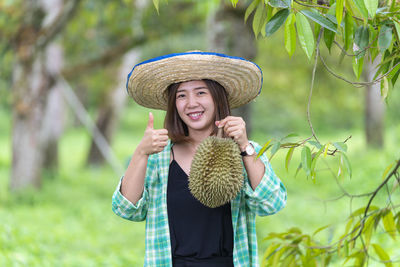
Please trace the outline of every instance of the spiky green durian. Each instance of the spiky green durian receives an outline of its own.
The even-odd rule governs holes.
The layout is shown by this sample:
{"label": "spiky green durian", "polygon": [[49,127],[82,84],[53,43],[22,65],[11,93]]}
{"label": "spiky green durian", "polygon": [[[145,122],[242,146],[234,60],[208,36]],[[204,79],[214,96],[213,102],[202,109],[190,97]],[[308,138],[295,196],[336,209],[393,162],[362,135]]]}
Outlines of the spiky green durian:
{"label": "spiky green durian", "polygon": [[238,146],[231,138],[223,138],[212,136],[206,138],[198,147],[193,159],[191,166],[189,178],[189,189],[193,196],[206,206],[213,208],[224,205],[235,198],[243,185],[243,169],[242,160]]}

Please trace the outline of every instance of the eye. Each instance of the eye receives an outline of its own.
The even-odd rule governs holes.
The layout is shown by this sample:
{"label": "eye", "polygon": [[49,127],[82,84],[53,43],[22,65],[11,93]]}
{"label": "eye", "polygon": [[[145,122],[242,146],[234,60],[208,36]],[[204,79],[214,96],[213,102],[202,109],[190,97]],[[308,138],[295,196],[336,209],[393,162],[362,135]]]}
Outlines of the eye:
{"label": "eye", "polygon": [[185,94],[179,93],[181,94],[177,94],[176,98],[179,99],[177,98],[181,98],[185,97]]}
{"label": "eye", "polygon": [[208,93],[205,91],[198,91],[198,95],[203,95]]}

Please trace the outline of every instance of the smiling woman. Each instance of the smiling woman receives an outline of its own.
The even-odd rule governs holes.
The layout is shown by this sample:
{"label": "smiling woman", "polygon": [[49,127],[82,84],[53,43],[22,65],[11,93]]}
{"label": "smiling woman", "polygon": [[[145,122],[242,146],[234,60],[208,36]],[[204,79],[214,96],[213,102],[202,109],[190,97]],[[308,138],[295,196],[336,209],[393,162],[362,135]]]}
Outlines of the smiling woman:
{"label": "smiling woman", "polygon": [[[260,92],[262,81],[262,72],[257,65],[242,58],[232,57],[222,54],[196,51],[169,55],[152,59],[136,65],[128,76],[127,89],[136,102],[147,107],[167,110],[165,121],[165,129],[153,129],[153,115],[149,112],[149,121],[142,140],[134,152],[128,167],[113,196],[112,208],[115,213],[123,218],[134,221],[146,220],[146,241],[145,266],[258,266],[257,243],[255,227],[255,215],[264,216],[274,214],[283,208],[286,202],[286,189],[273,171],[266,157],[257,158],[255,152],[261,149],[259,145],[248,140],[244,119],[230,115],[230,107],[242,106],[255,98]],[[237,146],[235,156],[242,157],[243,187],[229,203],[213,208],[205,206],[190,193],[188,179],[193,159],[199,145],[210,136],[215,136],[218,129],[222,130],[227,138],[232,138]]]}
{"label": "smiling woman", "polygon": [[[193,90],[195,91],[193,95],[204,101],[204,97],[213,102],[212,109],[211,115],[213,120],[220,120],[230,115],[229,104],[225,90],[219,83],[211,80],[204,79],[199,81],[191,81],[183,83],[178,83],[172,84],[167,88],[168,96],[168,104],[164,127],[168,130],[171,141],[175,143],[178,143],[188,139],[189,134],[189,130],[186,123],[179,123],[184,122],[183,118],[188,115],[179,113],[179,105],[181,106],[188,101],[187,86],[194,86]],[[197,103],[191,103],[188,112],[191,113],[191,120],[197,121],[204,112],[204,110],[198,110]],[[212,124],[212,134],[215,135],[217,134],[216,128]]]}

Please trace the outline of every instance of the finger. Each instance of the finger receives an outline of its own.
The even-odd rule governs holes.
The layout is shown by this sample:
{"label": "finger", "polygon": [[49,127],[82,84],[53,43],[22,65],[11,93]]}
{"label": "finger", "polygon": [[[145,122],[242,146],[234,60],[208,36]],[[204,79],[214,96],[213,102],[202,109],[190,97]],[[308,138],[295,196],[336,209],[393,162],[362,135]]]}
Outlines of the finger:
{"label": "finger", "polygon": [[168,135],[168,130],[166,129],[159,129],[154,131],[156,132],[154,133],[157,133],[159,135]]}
{"label": "finger", "polygon": [[159,144],[156,149],[159,151],[157,152],[159,152],[163,151],[165,147],[167,144],[166,143],[164,144]]}
{"label": "finger", "polygon": [[165,135],[161,135],[163,136],[159,136],[158,139],[159,141],[164,142],[168,141],[168,139],[169,137]]}
{"label": "finger", "polygon": [[153,112],[149,112],[149,118],[147,126],[147,129],[154,129],[154,117],[152,113]]}
{"label": "finger", "polygon": [[241,125],[234,125],[232,126],[227,126],[227,133],[229,133],[240,130],[242,131],[246,129]]}
{"label": "finger", "polygon": [[224,127],[228,120],[229,120],[229,116],[219,121],[217,126],[219,127],[217,128],[221,128]]}

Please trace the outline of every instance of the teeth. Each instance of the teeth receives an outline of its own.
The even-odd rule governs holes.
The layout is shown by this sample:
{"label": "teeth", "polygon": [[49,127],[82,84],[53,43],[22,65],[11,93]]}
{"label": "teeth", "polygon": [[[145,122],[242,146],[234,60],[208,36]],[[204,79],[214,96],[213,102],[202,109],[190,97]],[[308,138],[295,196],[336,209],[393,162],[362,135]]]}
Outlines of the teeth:
{"label": "teeth", "polygon": [[189,114],[190,117],[195,118],[196,118],[202,115],[202,112],[198,112],[200,113],[195,113]]}

